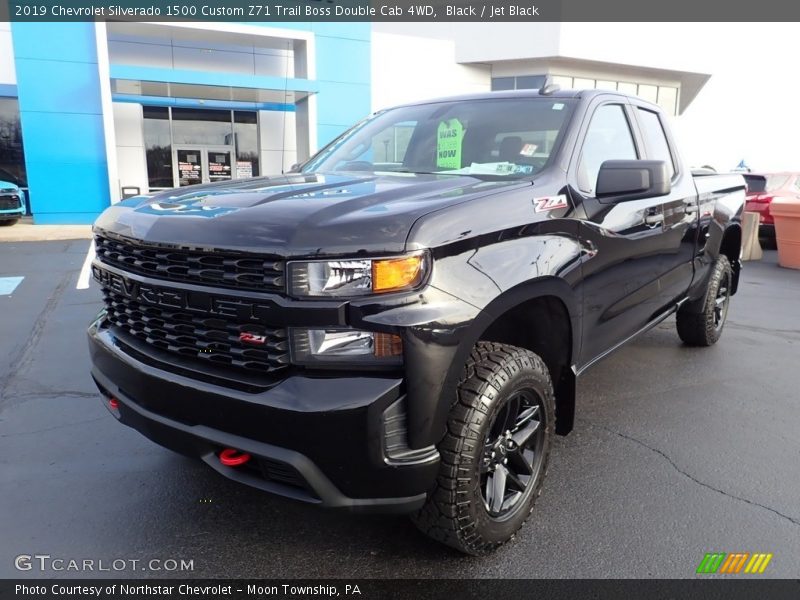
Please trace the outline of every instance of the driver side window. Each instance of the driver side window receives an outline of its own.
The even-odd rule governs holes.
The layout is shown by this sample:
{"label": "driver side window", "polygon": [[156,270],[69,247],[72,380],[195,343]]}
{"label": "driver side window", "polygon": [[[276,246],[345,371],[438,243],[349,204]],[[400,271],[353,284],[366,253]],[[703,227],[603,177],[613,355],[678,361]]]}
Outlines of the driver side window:
{"label": "driver side window", "polygon": [[580,190],[593,195],[601,164],[608,160],[616,160],[637,159],[638,157],[632,133],[623,106],[618,104],[607,104],[600,107],[595,111],[585,137],[577,172],[578,185]]}

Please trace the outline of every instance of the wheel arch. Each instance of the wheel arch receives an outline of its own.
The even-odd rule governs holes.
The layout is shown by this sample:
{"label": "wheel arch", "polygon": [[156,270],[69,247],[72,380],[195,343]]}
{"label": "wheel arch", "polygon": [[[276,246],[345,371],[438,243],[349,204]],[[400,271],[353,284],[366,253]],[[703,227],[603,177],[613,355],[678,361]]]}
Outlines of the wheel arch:
{"label": "wheel arch", "polygon": [[436,420],[436,430],[443,434],[446,421],[461,376],[464,363],[475,344],[480,341],[489,341],[508,344],[525,348],[539,355],[547,366],[554,384],[556,400],[556,434],[565,435],[571,431],[574,421],[576,382],[574,359],[579,349],[580,315],[579,304],[575,292],[564,280],[553,277],[545,277],[518,285],[496,298],[483,309],[463,337],[455,354],[442,389],[442,395]]}

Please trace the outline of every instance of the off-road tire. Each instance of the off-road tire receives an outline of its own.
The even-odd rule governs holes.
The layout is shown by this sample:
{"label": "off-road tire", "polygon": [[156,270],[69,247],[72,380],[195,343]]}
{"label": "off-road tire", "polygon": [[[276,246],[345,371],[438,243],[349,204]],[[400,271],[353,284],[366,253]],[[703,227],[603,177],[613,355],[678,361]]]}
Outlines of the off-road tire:
{"label": "off-road tire", "polygon": [[[439,446],[441,457],[440,469],[435,486],[422,509],[411,517],[417,527],[431,538],[471,555],[485,555],[511,539],[527,520],[540,493],[546,473],[554,426],[555,403],[552,384],[548,369],[540,357],[530,351],[505,344],[481,342],[475,346],[466,362],[457,392],[457,398],[450,411],[446,434]],[[504,404],[521,392],[535,392],[542,408],[543,444],[538,475],[532,480],[510,515],[502,520],[492,518],[484,502],[481,489],[480,463],[484,460],[485,440]]]}
{"label": "off-road tire", "polygon": [[[722,254],[715,262],[709,279],[705,298],[699,305],[695,303],[682,306],[677,313],[676,322],[678,335],[683,342],[690,346],[710,346],[717,342],[722,333],[727,313],[732,282],[732,271],[728,258]],[[721,286],[723,290],[727,289],[724,310],[721,321],[717,322],[716,310]]]}

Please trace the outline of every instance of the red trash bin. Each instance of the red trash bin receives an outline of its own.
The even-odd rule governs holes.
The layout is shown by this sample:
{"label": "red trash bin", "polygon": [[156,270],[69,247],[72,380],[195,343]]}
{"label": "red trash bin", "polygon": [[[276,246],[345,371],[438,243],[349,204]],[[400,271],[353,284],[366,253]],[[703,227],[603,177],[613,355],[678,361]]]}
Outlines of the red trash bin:
{"label": "red trash bin", "polygon": [[780,197],[772,200],[769,210],[774,219],[777,245],[778,249],[778,261],[781,266],[789,268],[800,269],[800,199]]}

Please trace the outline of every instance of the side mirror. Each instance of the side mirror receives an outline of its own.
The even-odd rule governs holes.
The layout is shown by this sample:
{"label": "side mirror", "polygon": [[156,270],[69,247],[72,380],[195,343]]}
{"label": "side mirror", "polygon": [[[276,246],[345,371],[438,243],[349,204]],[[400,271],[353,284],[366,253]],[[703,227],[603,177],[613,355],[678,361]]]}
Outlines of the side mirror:
{"label": "side mirror", "polygon": [[602,163],[598,176],[595,194],[596,198],[602,203],[616,203],[661,196],[668,194],[671,189],[671,182],[666,162],[658,160],[610,160]]}

